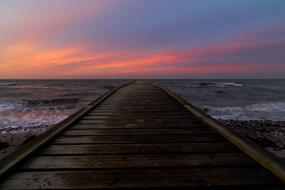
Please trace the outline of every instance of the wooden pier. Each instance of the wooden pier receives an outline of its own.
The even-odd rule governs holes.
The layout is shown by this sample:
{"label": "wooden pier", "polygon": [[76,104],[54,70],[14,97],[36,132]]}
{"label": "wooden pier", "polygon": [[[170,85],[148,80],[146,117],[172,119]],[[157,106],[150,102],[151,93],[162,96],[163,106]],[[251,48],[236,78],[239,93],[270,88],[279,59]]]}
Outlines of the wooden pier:
{"label": "wooden pier", "polygon": [[233,134],[214,120],[206,116],[170,92],[152,84],[146,81],[137,81],[115,89],[53,128],[4,160],[0,164],[0,189],[121,189],[146,189],[150,188],[165,189],[259,189],[284,189],[284,166],[277,161],[274,157],[252,143]]}

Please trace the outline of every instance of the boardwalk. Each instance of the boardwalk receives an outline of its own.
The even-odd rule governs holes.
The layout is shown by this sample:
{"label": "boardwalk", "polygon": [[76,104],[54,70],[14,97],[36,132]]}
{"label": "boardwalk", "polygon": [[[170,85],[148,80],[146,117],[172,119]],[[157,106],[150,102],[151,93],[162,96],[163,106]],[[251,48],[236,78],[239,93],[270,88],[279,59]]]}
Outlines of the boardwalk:
{"label": "boardwalk", "polygon": [[156,86],[144,81],[138,81],[117,90],[74,122],[72,121],[55,137],[41,145],[39,149],[20,162],[2,178],[0,189],[93,189],[116,188],[172,188],[209,188],[234,187],[238,189],[283,189],[282,182],[252,159],[247,156],[217,132],[205,124],[169,95]]}

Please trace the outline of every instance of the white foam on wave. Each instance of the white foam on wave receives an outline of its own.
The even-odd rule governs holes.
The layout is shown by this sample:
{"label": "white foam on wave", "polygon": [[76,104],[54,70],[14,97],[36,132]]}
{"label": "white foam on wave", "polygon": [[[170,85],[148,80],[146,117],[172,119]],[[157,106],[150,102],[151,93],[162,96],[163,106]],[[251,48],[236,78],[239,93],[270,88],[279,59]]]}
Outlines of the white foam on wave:
{"label": "white foam on wave", "polygon": [[228,86],[233,87],[243,87],[243,84],[239,83],[231,82],[215,82],[215,84],[214,82],[215,86],[220,87],[230,87]]}
{"label": "white foam on wave", "polygon": [[8,111],[4,114],[0,115],[0,132],[2,132],[6,130],[10,131],[11,130],[19,129],[19,132],[21,129],[28,128],[39,127],[46,126],[47,127],[55,124],[61,121],[73,113],[75,110],[64,111],[62,110],[56,110],[42,109],[38,110],[26,109],[28,110],[24,110],[17,112],[12,111]]}
{"label": "white foam on wave", "polygon": [[0,82],[0,86],[11,86],[16,85],[14,83],[6,82]]}
{"label": "white foam on wave", "polygon": [[241,83],[231,82],[198,82],[200,83],[195,83],[189,84],[185,83],[184,86],[189,87],[215,87],[219,88],[234,87],[242,87],[245,85]]}
{"label": "white foam on wave", "polygon": [[25,102],[19,101],[14,101],[4,100],[0,100],[0,112],[11,110],[16,109],[23,107],[24,103]]}
{"label": "white foam on wave", "polygon": [[211,116],[217,119],[228,120],[242,120],[246,121],[251,120],[266,120],[281,121],[285,121],[285,102],[271,102],[269,103],[254,104],[250,105],[241,107],[217,107],[205,106],[203,107],[210,111],[206,112]]}
{"label": "white foam on wave", "polygon": [[71,114],[76,110],[71,109],[67,109],[63,106],[45,106],[29,107],[26,101],[10,100],[0,100],[0,133],[13,130],[16,132],[20,132],[23,129],[28,128],[32,128],[42,126],[47,127],[55,124],[61,121]]}

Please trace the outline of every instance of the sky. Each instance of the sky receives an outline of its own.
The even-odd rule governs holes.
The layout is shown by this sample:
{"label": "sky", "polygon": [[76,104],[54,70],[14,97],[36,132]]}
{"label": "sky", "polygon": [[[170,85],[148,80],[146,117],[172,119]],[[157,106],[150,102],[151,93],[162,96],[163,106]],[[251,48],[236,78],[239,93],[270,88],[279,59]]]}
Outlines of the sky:
{"label": "sky", "polygon": [[51,79],[56,78],[60,79],[125,78],[257,78],[285,78],[285,0],[279,0],[120,0],[59,0],[55,1],[39,0],[1,0],[0,5],[0,79],[31,79],[42,78]]}

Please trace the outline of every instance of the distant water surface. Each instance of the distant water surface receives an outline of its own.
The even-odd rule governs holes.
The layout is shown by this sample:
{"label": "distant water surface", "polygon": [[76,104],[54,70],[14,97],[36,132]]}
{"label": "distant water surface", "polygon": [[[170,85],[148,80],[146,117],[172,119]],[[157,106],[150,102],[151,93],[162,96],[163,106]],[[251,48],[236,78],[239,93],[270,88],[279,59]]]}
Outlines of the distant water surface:
{"label": "distant water surface", "polygon": [[192,104],[203,109],[210,115],[217,119],[230,120],[230,119],[237,120],[262,120],[285,121],[285,80],[155,80],[154,82],[164,86],[170,89]]}
{"label": "distant water surface", "polygon": [[64,119],[73,113],[116,86],[126,83],[126,80],[0,80],[0,132],[7,132],[7,130],[22,128],[21,129],[37,127],[45,127],[53,125]]}

